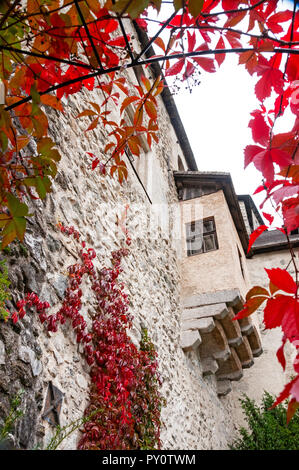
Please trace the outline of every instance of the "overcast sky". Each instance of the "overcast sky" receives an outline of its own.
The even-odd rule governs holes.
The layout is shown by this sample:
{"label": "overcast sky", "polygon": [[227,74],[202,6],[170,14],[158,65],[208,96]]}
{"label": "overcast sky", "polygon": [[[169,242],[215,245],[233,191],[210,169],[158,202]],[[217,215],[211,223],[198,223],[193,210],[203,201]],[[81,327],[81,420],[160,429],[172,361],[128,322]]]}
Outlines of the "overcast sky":
{"label": "overcast sky", "polygon": [[250,117],[250,112],[258,107],[258,102],[254,94],[254,81],[244,69],[237,65],[237,57],[229,56],[216,73],[201,73],[201,83],[193,88],[191,93],[183,89],[174,97],[183,123],[195,156],[199,170],[206,171],[223,171],[231,173],[236,191],[238,194],[252,193],[258,185],[260,181],[259,173],[253,168],[248,168],[244,173],[243,149],[248,143],[252,143],[250,130],[248,124]]}

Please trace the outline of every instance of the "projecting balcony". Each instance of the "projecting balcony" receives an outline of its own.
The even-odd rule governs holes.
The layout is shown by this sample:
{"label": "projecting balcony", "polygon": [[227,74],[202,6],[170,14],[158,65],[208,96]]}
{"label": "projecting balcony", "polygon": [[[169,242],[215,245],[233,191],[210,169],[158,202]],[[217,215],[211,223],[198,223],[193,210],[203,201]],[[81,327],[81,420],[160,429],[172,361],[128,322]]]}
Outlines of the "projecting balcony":
{"label": "projecting balcony", "polygon": [[242,309],[243,303],[238,289],[232,290],[225,290],[209,293],[196,295],[185,298],[183,304],[181,342],[181,346],[184,351],[198,350],[203,376],[214,374],[217,380],[217,391],[219,396],[225,395],[231,391],[231,381],[242,379],[244,369],[252,366],[254,362],[253,358],[259,356],[262,352],[262,348],[259,335],[250,317],[240,320],[233,320],[234,316]]}

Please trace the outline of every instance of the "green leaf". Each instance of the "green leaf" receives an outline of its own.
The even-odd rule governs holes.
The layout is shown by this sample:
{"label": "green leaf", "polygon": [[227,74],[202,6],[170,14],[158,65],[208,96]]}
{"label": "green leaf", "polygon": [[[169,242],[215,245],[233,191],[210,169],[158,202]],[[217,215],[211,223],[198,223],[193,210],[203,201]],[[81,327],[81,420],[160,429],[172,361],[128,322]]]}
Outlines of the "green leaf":
{"label": "green leaf", "polygon": [[38,153],[42,156],[48,157],[57,162],[60,161],[61,157],[57,149],[53,148],[56,144],[53,142],[51,138],[47,137],[46,137],[39,140],[37,145],[37,149]]}
{"label": "green leaf", "polygon": [[175,10],[176,11],[180,10],[183,6],[184,4],[184,0],[173,0],[173,2]]}
{"label": "green leaf", "polygon": [[23,241],[26,228],[26,222],[25,216],[29,216],[28,212],[28,208],[26,204],[19,201],[16,197],[9,193],[8,192],[5,196],[7,200],[7,206],[9,210],[10,215],[4,213],[0,214],[0,225],[3,229],[1,233],[2,238],[1,249],[4,248],[16,238],[18,238],[21,242]]}
{"label": "green leaf", "polygon": [[136,19],[148,6],[150,2],[150,0],[118,0],[111,8],[111,10],[116,12],[120,14],[128,13],[132,19]]}
{"label": "green leaf", "polygon": [[1,249],[5,248],[8,244],[12,242],[15,238],[18,238],[21,242],[24,240],[24,236],[26,228],[26,224],[27,222],[25,218],[23,217],[13,217],[5,226],[1,234],[2,238]]}
{"label": "green leaf", "polygon": [[28,214],[28,206],[24,203],[20,203],[20,201],[14,196],[10,193],[7,193],[6,196],[8,208],[13,217],[20,217],[27,216]]}
{"label": "green leaf", "polygon": [[39,104],[40,102],[40,95],[37,90],[35,85],[34,83],[31,87],[30,92],[30,94],[32,98],[32,102]]}
{"label": "green leaf", "polygon": [[28,178],[24,179],[23,182],[26,186],[33,187],[35,188],[40,198],[43,199],[45,198],[47,193],[51,191],[51,182],[47,176],[35,176],[37,177]]}
{"label": "green leaf", "polygon": [[203,7],[204,1],[205,0],[189,0],[188,7],[190,13],[195,19],[199,15]]}
{"label": "green leaf", "polygon": [[153,5],[154,5],[158,12],[159,12],[161,7],[162,1],[163,0],[152,0]]}

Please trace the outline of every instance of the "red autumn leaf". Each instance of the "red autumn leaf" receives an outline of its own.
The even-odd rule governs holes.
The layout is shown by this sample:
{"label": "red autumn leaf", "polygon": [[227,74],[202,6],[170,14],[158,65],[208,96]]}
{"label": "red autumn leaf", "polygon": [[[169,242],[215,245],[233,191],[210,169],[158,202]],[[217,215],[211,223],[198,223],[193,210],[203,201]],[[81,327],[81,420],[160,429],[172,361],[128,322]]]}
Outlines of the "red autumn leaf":
{"label": "red autumn leaf", "polygon": [[184,65],[185,61],[185,59],[180,59],[179,61],[174,64],[174,65],[167,69],[166,73],[164,74],[167,76],[176,75],[181,72],[182,69]]}
{"label": "red autumn leaf", "polygon": [[196,42],[196,35],[194,31],[192,34],[188,31],[187,30],[188,46],[188,52],[192,52],[194,50]]}
{"label": "red autumn leaf", "polygon": [[260,296],[260,295],[264,296],[268,296],[269,295],[268,291],[264,288],[259,286],[253,286],[248,292],[246,296],[246,302],[252,297],[256,296]]}
{"label": "red autumn leaf", "polygon": [[98,158],[95,158],[92,162],[92,170],[94,170],[96,168],[100,161]]}
{"label": "red autumn leaf", "polygon": [[297,287],[296,283],[292,277],[286,270],[278,268],[269,269],[265,268],[265,270],[271,282],[285,292],[292,294],[295,294],[297,291]]}
{"label": "red autumn leaf", "polygon": [[215,64],[213,59],[204,57],[192,57],[193,60],[202,68],[206,71],[210,73],[212,73],[216,72]]}
{"label": "red autumn leaf", "polygon": [[241,48],[242,46],[241,42],[239,41],[240,37],[240,34],[234,31],[228,30],[225,34],[226,39],[227,39],[231,46],[231,48]]}
{"label": "red autumn leaf", "polygon": [[274,403],[271,408],[272,409],[290,396],[291,396],[291,400],[296,400],[299,404],[299,375],[298,375],[286,385]]}
{"label": "red autumn leaf", "polygon": [[270,96],[272,89],[274,89],[277,94],[282,94],[284,82],[283,77],[283,73],[279,70],[277,62],[280,62],[275,56],[269,60],[269,61],[262,56],[260,56],[256,69],[257,75],[261,76],[260,80],[256,83],[255,87],[255,91],[257,98],[261,101]]}
{"label": "red autumn leaf", "polygon": [[272,147],[278,148],[288,153],[293,160],[296,158],[296,152],[299,152],[298,149],[298,132],[299,131],[295,130],[290,132],[277,134],[272,137]]}
{"label": "red autumn leaf", "polygon": [[274,180],[274,163],[278,164],[282,168],[292,164],[292,161],[288,153],[282,150],[275,148],[264,148],[254,145],[247,145],[244,151],[245,159],[245,169],[252,161],[256,168],[263,174],[265,178],[268,183],[272,183]]}
{"label": "red autumn leaf", "polygon": [[248,254],[252,246],[256,240],[268,227],[265,225],[261,225],[251,233],[249,240],[248,249],[247,248],[247,252]]}
{"label": "red autumn leaf", "polygon": [[251,113],[251,116],[253,116],[248,125],[251,128],[253,140],[258,143],[265,146],[268,144],[270,133],[270,129],[268,125],[266,123],[261,110],[256,110]]}
{"label": "red autumn leaf", "polygon": [[[216,72],[215,64],[214,63],[214,59],[209,58],[207,57],[203,57],[195,56],[191,58],[201,67],[206,71],[210,73],[212,73]],[[201,45],[194,50],[196,51],[208,51],[209,49],[206,44]]]}
{"label": "red autumn leaf", "polygon": [[84,131],[86,132],[90,130],[91,130],[95,129],[98,124],[99,120],[99,117],[95,118],[97,119],[94,119],[87,129]]}
{"label": "red autumn leaf", "polygon": [[283,32],[283,29],[279,24],[290,20],[292,17],[292,12],[288,10],[284,11],[281,11],[276,13],[272,15],[268,18],[266,24],[267,22],[268,29],[272,31],[272,33],[276,33],[275,34]]}
{"label": "red autumn leaf", "polygon": [[262,213],[265,218],[266,218],[270,225],[273,223],[274,217],[270,214],[263,212]]}
{"label": "red autumn leaf", "polygon": [[120,109],[120,113],[122,113],[126,107],[127,107],[134,102],[139,100],[140,99],[136,96],[129,96],[125,98],[122,104]]}
{"label": "red autumn leaf", "polygon": [[283,187],[278,189],[271,194],[272,195],[273,199],[277,205],[284,199],[288,198],[299,193],[299,186],[297,183],[296,185],[288,184],[285,182]]}
{"label": "red autumn leaf", "polygon": [[183,80],[184,80],[191,76],[193,73],[195,69],[194,63],[193,65],[190,61],[187,61],[187,63],[185,71],[183,76]]}
{"label": "red autumn leaf", "polygon": [[267,150],[265,149],[260,152],[256,154],[253,160],[254,165],[256,168],[258,170],[263,174],[266,180],[270,183],[274,180],[274,168],[273,161],[271,158],[271,153]]}
{"label": "red autumn leaf", "polygon": [[[215,59],[217,62],[219,67],[222,64],[225,59],[225,53],[218,53],[220,54],[215,54]],[[225,49],[225,45],[224,41],[222,37],[220,37],[215,48],[217,50],[221,49]]]}
{"label": "red autumn leaf", "polygon": [[277,358],[283,369],[284,371],[286,366],[286,361],[284,353],[284,348],[287,338],[285,335],[283,337],[281,346],[279,348],[276,353]]}
{"label": "red autumn leaf", "polygon": [[238,12],[232,13],[228,15],[228,19],[224,25],[225,28],[228,27],[232,28],[242,21],[242,20],[246,15],[246,11],[242,11]]}
{"label": "red autumn leaf", "polygon": [[264,296],[258,296],[256,297],[252,297],[248,299],[244,305],[243,309],[240,311],[238,313],[232,320],[236,320],[244,318],[249,316],[257,310],[264,301],[268,299],[268,297]]}
{"label": "red autumn leaf", "polygon": [[285,308],[285,313],[283,317],[281,326],[282,330],[290,341],[292,342],[294,338],[299,338],[299,305],[298,300],[292,297],[289,297],[289,301]]}
{"label": "red autumn leaf", "polygon": [[264,323],[266,328],[269,329],[280,327],[287,308],[291,299],[292,302],[292,297],[282,295],[275,298],[268,299],[267,303],[264,310]]}
{"label": "red autumn leaf", "polygon": [[290,233],[290,231],[295,230],[299,227],[299,196],[296,197],[298,198],[294,198],[288,199],[282,203],[282,211],[283,213],[284,223],[287,228],[287,232]]}
{"label": "red autumn leaf", "polygon": [[11,318],[14,324],[17,323],[18,319],[18,317],[17,312],[14,312],[11,316]]}
{"label": "red autumn leaf", "polygon": [[246,168],[253,160],[256,155],[264,150],[262,147],[255,145],[247,145],[244,150],[244,168]]}
{"label": "red autumn leaf", "polygon": [[76,116],[76,119],[80,117],[91,116],[95,116],[98,114],[92,110],[85,110],[83,111]]}
{"label": "red autumn leaf", "polygon": [[145,109],[148,115],[151,119],[156,120],[157,118],[157,110],[153,102],[148,100],[145,103]]}
{"label": "red autumn leaf", "polygon": [[164,54],[166,53],[166,47],[164,42],[162,38],[161,37],[157,37],[154,42],[156,44],[163,50]]}
{"label": "red autumn leaf", "polygon": [[288,404],[287,415],[287,424],[288,424],[296,412],[299,407],[299,402],[294,398],[290,400]]}
{"label": "red autumn leaf", "polygon": [[249,50],[251,51],[246,51],[240,54],[239,57],[239,64],[244,64],[247,70],[250,74],[251,75],[253,75],[256,69],[258,61],[258,55],[256,51],[254,50]]}

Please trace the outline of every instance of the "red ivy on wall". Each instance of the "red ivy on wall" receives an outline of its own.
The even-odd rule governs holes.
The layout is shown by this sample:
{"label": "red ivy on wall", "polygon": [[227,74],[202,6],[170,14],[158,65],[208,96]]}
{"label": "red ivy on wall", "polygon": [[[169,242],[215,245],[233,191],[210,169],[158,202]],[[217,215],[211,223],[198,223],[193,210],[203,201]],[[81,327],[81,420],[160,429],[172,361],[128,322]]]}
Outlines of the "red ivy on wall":
{"label": "red ivy on wall", "polygon": [[[127,331],[132,325],[132,317],[128,311],[129,300],[123,285],[118,279],[122,269],[121,264],[122,258],[128,255],[128,248],[122,248],[111,253],[111,268],[95,269],[93,260],[97,255],[92,248],[86,249],[85,242],[81,242],[80,261],[68,267],[69,283],[61,307],[55,314],[47,315],[46,311],[51,307],[47,302],[41,302],[36,294],[31,293],[17,303],[18,311],[14,312],[11,317],[14,323],[26,315],[26,308],[35,307],[41,322],[45,324],[49,331],[56,332],[59,324],[64,324],[68,319],[76,334],[77,342],[83,345],[85,358],[90,368],[91,383],[88,406],[85,412],[86,416],[92,416],[91,421],[85,423],[78,446],[79,450],[155,449],[160,448],[160,413],[163,402],[159,389],[161,384],[158,372],[157,355],[145,329],[142,330],[142,337],[139,350],[134,344]],[[92,325],[89,332],[81,311],[82,305],[81,299],[83,294],[81,286],[84,275],[89,277],[97,303],[92,318]],[[59,226],[61,231],[79,242],[81,234],[72,227]],[[130,238],[126,237],[126,243],[130,245]]]}

